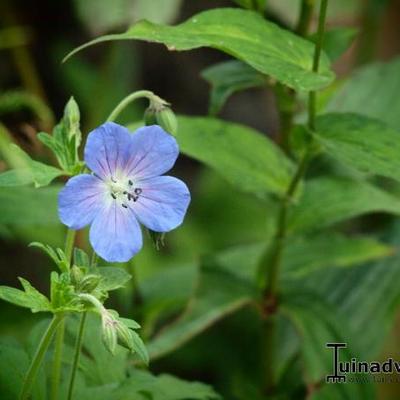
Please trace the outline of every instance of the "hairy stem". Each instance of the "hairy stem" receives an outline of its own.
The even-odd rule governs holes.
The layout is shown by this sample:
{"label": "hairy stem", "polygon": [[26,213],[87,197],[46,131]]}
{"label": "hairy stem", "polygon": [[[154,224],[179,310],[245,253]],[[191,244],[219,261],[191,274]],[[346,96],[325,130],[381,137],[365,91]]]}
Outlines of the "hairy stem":
{"label": "hairy stem", "polygon": [[62,313],[58,314],[55,314],[47,329],[42,338],[34,356],[27,372],[25,376],[19,400],[27,400],[29,397],[34,383],[38,372],[46,352],[50,344],[52,338],[57,328],[64,317]]}
{"label": "hairy stem", "polygon": [[132,102],[140,98],[146,98],[150,100],[151,101],[157,100],[161,102],[163,102],[164,101],[157,96],[153,93],[153,92],[145,90],[141,90],[133,93],[124,98],[114,109],[111,113],[107,119],[107,121],[114,121],[126,106],[130,104]]}
{"label": "hairy stem", "polygon": [[64,338],[65,326],[65,318],[62,318],[58,326],[56,334],[54,352],[52,369],[51,382],[51,387],[50,400],[57,400],[59,395],[59,387],[61,372],[62,354]]}
{"label": "hairy stem", "polygon": [[[276,234],[271,249],[266,252],[262,258],[259,268],[259,272],[267,271],[266,281],[263,285],[263,306],[264,314],[267,318],[264,324],[264,330],[265,334],[263,351],[266,389],[267,394],[273,392],[275,384],[273,373],[275,341],[274,338],[275,330],[274,315],[277,305],[276,295],[278,290],[279,274],[287,232],[287,222],[288,212],[299,184],[303,178],[307,169],[308,163],[311,157],[312,142],[312,138],[307,150],[299,162],[296,172],[291,181],[282,201],[278,217]],[[318,72],[324,34],[326,15],[328,0],[321,0],[317,37],[313,60],[312,68],[313,72]],[[309,93],[308,116],[308,127],[311,131],[315,131],[316,103],[316,92],[313,91]]]}
{"label": "hairy stem", "polygon": [[[56,335],[54,352],[52,369],[51,382],[51,389],[50,400],[57,400],[59,397],[59,389],[61,374],[62,359],[64,339],[65,327],[65,318],[63,317],[58,326]],[[65,253],[68,263],[68,271],[70,268],[72,255],[76,233],[76,231],[68,228],[65,243]]]}
{"label": "hairy stem", "polygon": [[[68,229],[67,232],[65,244],[65,253],[68,263],[69,264],[71,263],[72,255],[74,244],[75,239],[76,231],[71,229]],[[70,264],[69,266],[68,264],[68,268],[70,268]]]}
{"label": "hairy stem", "polygon": [[81,351],[84,333],[86,320],[87,316],[87,312],[84,312],[81,317],[78,334],[76,341],[75,348],[74,358],[72,366],[70,380],[68,390],[67,400],[72,400],[75,379]]}

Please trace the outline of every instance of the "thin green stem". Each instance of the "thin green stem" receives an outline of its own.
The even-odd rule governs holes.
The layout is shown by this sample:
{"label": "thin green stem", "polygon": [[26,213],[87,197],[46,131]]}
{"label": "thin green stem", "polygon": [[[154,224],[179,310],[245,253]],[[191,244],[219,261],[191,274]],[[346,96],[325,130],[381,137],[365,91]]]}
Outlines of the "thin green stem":
{"label": "thin green stem", "polygon": [[[319,68],[321,52],[322,52],[322,47],[325,30],[325,23],[327,10],[328,0],[321,0],[321,4],[318,25],[317,36],[314,54],[312,70],[314,72],[318,72]],[[310,130],[315,131],[316,105],[316,91],[309,91],[308,112],[308,126]]]}
{"label": "thin green stem", "polygon": [[[263,292],[263,311],[266,318],[264,325],[264,332],[265,334],[263,347],[265,382],[265,391],[269,394],[274,392],[275,382],[273,371],[273,366],[275,362],[275,313],[277,306],[277,297],[279,278],[279,273],[282,262],[282,256],[285,245],[287,233],[287,221],[288,213],[297,189],[305,174],[312,154],[312,136],[308,147],[300,161],[293,177],[282,200],[278,217],[276,234],[273,244],[265,253],[259,265],[259,276],[265,271],[267,271],[266,276],[262,282]],[[313,72],[318,72],[324,34],[325,23],[328,0],[321,0],[321,3],[316,44],[314,54],[312,69]],[[311,131],[315,131],[316,103],[316,92],[310,92],[309,96],[308,119],[308,126]]]}
{"label": "thin green stem", "polygon": [[51,389],[50,400],[57,400],[59,393],[59,385],[61,373],[62,354],[63,348],[64,337],[65,327],[65,317],[60,322],[56,334],[53,360],[51,380]]}
{"label": "thin green stem", "polygon": [[158,97],[153,92],[145,90],[141,90],[133,93],[124,98],[114,109],[111,113],[107,119],[107,121],[114,121],[126,106],[132,102],[140,98],[146,98],[150,100],[151,101]]}
{"label": "thin green stem", "polygon": [[70,380],[68,390],[67,400],[71,400],[72,399],[75,380],[82,346],[83,340],[86,321],[87,316],[87,312],[84,312],[81,317],[78,334],[76,341],[75,348],[74,358],[72,366]]}
{"label": "thin green stem", "polygon": [[[64,339],[65,329],[65,318],[63,318],[58,326],[56,335],[54,351],[52,371],[51,380],[51,391],[50,400],[57,400],[59,397],[59,389],[61,374],[62,359]],[[71,266],[71,261],[74,244],[75,239],[76,231],[69,228],[66,235],[65,246],[65,253],[68,263],[68,270]]]}
{"label": "thin green stem", "polygon": [[300,14],[298,21],[298,23],[296,29],[296,33],[301,36],[306,37],[308,35],[311,23],[315,5],[315,0],[302,0]]}
{"label": "thin green stem", "polygon": [[67,232],[65,244],[65,253],[69,266],[68,264],[68,268],[70,268],[71,258],[72,260],[72,255],[74,244],[75,239],[76,231],[71,229],[68,229]]}
{"label": "thin green stem", "polygon": [[38,372],[46,352],[50,344],[52,338],[57,328],[64,317],[62,313],[58,314],[55,314],[47,329],[42,338],[34,356],[27,372],[25,376],[19,400],[27,400],[30,394]]}

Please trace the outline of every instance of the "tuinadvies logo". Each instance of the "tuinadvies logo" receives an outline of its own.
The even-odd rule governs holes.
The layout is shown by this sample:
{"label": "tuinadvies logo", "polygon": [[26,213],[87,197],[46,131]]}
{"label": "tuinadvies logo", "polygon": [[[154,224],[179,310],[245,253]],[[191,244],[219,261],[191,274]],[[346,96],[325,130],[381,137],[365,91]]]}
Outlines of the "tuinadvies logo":
{"label": "tuinadvies logo", "polygon": [[382,362],[374,361],[366,362],[368,361],[361,361],[352,357],[350,361],[340,361],[340,349],[348,348],[346,343],[327,343],[325,347],[332,349],[333,373],[326,376],[326,383],[345,383],[347,378],[346,374],[356,374],[360,373],[369,374],[391,374],[395,373],[400,374],[400,362],[390,358]]}

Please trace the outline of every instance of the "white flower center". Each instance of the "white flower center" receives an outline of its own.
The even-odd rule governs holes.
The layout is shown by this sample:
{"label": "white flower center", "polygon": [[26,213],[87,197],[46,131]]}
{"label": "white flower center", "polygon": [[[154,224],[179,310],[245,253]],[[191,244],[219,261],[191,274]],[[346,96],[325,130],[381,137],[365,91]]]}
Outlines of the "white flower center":
{"label": "white flower center", "polygon": [[136,186],[132,180],[124,178],[115,178],[113,177],[109,180],[108,185],[110,192],[112,198],[120,203],[123,208],[128,208],[129,202],[135,202],[139,199],[141,192],[142,194],[142,189]]}

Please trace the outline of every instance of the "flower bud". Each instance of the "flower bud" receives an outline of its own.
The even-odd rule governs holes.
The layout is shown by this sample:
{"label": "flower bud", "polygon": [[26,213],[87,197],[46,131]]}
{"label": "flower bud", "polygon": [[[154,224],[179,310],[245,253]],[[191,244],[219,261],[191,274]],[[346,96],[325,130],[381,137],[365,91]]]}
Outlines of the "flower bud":
{"label": "flower bud", "polygon": [[80,291],[85,293],[89,293],[93,291],[98,285],[101,281],[102,277],[98,275],[88,275],[83,277],[79,284],[78,289]]}
{"label": "flower bud", "polygon": [[118,322],[114,319],[112,317],[106,310],[102,316],[102,339],[105,346],[110,353],[114,355],[116,350],[117,344],[117,335],[116,326]]}
{"label": "flower bud", "polygon": [[70,272],[71,277],[71,281],[74,285],[78,285],[82,279],[84,275],[81,269],[75,265],[73,265]]}
{"label": "flower bud", "polygon": [[120,341],[121,345],[132,351],[134,346],[132,335],[130,330],[125,324],[120,321],[117,321],[116,328],[118,340]]}
{"label": "flower bud", "polygon": [[69,140],[70,139],[75,136],[79,136],[80,141],[80,128],[79,130],[80,122],[80,112],[77,104],[73,97],[71,97],[65,107],[64,112],[64,121],[67,131]]}
{"label": "flower bud", "polygon": [[160,126],[167,132],[174,136],[176,136],[178,127],[178,125],[176,117],[173,111],[169,107],[165,107],[156,113],[156,117],[157,123]]}

